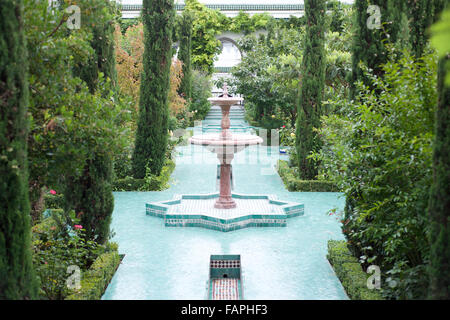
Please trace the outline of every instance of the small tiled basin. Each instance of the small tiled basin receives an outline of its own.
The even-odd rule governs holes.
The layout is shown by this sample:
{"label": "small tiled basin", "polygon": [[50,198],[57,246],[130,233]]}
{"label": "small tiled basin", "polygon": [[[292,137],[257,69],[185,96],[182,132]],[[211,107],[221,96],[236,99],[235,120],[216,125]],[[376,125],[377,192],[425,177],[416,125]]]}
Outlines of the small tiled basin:
{"label": "small tiled basin", "polygon": [[237,194],[233,193],[232,196],[236,203],[236,208],[230,209],[218,209],[213,206],[220,194],[216,193],[203,195],[175,195],[172,200],[146,204],[146,214],[149,215],[163,218],[167,227],[202,227],[225,232],[250,227],[285,227],[287,223],[287,218],[299,216],[304,214],[304,205],[297,203],[277,200],[275,196],[271,195],[251,195]]}

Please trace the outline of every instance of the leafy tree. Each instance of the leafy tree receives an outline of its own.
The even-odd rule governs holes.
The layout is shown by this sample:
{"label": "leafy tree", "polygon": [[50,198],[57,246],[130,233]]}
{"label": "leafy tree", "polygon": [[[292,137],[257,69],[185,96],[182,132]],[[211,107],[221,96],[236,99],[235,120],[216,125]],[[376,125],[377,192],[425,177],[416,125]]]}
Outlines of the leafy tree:
{"label": "leafy tree", "polygon": [[27,140],[28,130],[27,107],[28,109],[27,53],[23,29],[23,2],[18,0],[5,0],[0,3],[0,160],[0,174],[1,178],[0,189],[0,299],[35,299],[37,284],[35,279],[31,256],[30,208],[28,192]]}
{"label": "leafy tree", "polygon": [[434,37],[437,37],[434,42],[439,39],[444,40],[442,37],[446,37],[445,41],[441,44],[437,46],[440,56],[438,75],[438,85],[439,99],[436,112],[436,126],[433,159],[433,183],[431,187],[429,205],[428,210],[431,224],[430,229],[430,234],[431,246],[429,271],[430,279],[430,288],[428,296],[432,299],[443,299],[448,300],[450,297],[450,233],[449,229],[450,213],[450,162],[448,149],[450,149],[450,83],[448,80],[448,73],[450,69],[450,57],[448,49],[449,33],[442,33],[443,30],[448,29],[448,23],[450,15],[450,8],[447,0],[447,9],[443,14],[441,22],[433,27]]}
{"label": "leafy tree", "polygon": [[[30,111],[32,118],[29,138],[30,194],[36,204],[34,219],[39,221],[39,203],[48,186],[62,192],[69,178],[74,179],[82,174],[86,162],[98,151],[106,150],[110,156],[120,152],[126,140],[127,130],[122,124],[129,120],[126,103],[121,97],[115,96],[111,90],[111,81],[104,78],[103,73],[99,74],[97,90],[93,95],[82,80],[74,76],[74,67],[87,62],[94,52],[91,46],[91,29],[86,27],[69,33],[65,26],[66,16],[63,10],[48,10],[48,0],[26,0],[24,19],[30,60],[30,69],[29,86],[32,93],[30,103]],[[98,15],[97,20],[102,19],[103,15]],[[87,16],[85,21],[89,21]]]}
{"label": "leafy tree", "polygon": [[[93,150],[84,163],[84,167],[79,175],[68,174],[65,181],[65,194],[66,210],[75,209],[77,213],[82,212],[81,222],[86,230],[86,236],[103,244],[108,239],[110,222],[113,209],[114,200],[112,192],[112,155],[102,150]],[[99,91],[98,81],[104,77],[108,80],[100,85],[107,85],[99,94],[110,95],[107,90],[116,88],[117,76],[115,65],[114,36],[115,3],[104,0],[92,1],[79,3],[81,10],[92,13],[85,24],[85,29],[91,29],[92,39],[90,43],[93,50],[87,64],[79,65],[74,69],[74,74],[84,80],[92,93]],[[98,78],[101,72],[102,78]]]}
{"label": "leafy tree", "polygon": [[326,8],[324,0],[316,1],[311,1],[307,0],[305,3],[305,13],[307,24],[306,28],[305,47],[303,58],[303,67],[301,88],[297,114],[296,137],[297,161],[301,178],[308,180],[312,180],[317,176],[318,170],[317,166],[313,160],[309,158],[310,153],[319,150],[321,146],[316,130],[320,127],[320,118],[323,112],[322,107],[323,94],[325,87],[325,70],[326,66],[325,43],[325,20]]}
{"label": "leafy tree", "polygon": [[184,98],[189,100],[191,97],[192,84],[191,73],[191,62],[192,40],[192,29],[193,17],[192,13],[188,11],[184,11],[182,15],[179,27],[180,39],[178,58],[183,63],[182,72],[183,77],[178,91]]}
{"label": "leafy tree", "polygon": [[186,100],[178,93],[180,86],[183,82],[184,77],[182,69],[184,64],[179,60],[174,60],[172,63],[170,73],[170,88],[168,96],[169,102],[169,110],[171,116],[185,116],[186,106]]}
{"label": "leafy tree", "polygon": [[138,125],[136,134],[135,149],[133,155],[133,170],[135,178],[144,178],[147,166],[152,174],[159,175],[164,164],[168,137],[168,106],[169,76],[172,53],[172,35],[175,12],[173,0],[144,0],[143,5],[144,37],[143,73],[141,79],[139,114]]}

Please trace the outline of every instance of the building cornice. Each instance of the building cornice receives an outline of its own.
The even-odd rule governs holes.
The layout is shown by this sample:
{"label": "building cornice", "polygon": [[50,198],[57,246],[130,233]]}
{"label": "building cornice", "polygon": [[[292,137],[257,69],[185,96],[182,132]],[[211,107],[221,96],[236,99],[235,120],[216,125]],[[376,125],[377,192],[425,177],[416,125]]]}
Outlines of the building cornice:
{"label": "building cornice", "polygon": [[[205,6],[209,8],[214,10],[227,11],[260,11],[264,12],[277,11],[304,11],[304,4],[205,4]],[[139,11],[142,9],[142,5],[138,4],[135,5],[125,4],[122,7],[122,11]],[[175,4],[176,11],[182,11],[186,4]]]}

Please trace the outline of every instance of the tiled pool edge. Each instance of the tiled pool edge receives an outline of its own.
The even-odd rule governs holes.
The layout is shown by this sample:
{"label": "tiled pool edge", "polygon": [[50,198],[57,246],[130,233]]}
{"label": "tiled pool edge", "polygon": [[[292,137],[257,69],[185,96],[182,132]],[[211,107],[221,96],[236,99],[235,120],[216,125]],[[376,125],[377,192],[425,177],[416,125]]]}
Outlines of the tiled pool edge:
{"label": "tiled pool edge", "polygon": [[250,227],[287,227],[287,219],[304,215],[304,205],[299,203],[277,200],[275,196],[271,195],[248,195],[233,193],[232,198],[245,199],[267,199],[271,204],[280,206],[283,210],[283,214],[250,214],[228,219],[223,219],[202,214],[169,214],[167,213],[171,205],[179,204],[184,199],[209,199],[216,198],[220,195],[217,193],[197,195],[175,195],[173,200],[150,203],[146,203],[146,214],[155,217],[163,218],[166,227],[200,227],[218,231],[227,232]]}

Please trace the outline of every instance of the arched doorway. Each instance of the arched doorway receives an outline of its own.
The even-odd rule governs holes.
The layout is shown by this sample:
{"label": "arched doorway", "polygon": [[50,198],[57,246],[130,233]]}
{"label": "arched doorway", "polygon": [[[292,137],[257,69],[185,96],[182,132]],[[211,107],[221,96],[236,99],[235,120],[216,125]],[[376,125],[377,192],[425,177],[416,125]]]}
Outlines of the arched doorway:
{"label": "arched doorway", "polygon": [[218,69],[229,68],[233,67],[241,62],[242,55],[236,43],[232,39],[228,38],[219,38],[222,44],[222,51],[218,56],[214,63],[214,67]]}

